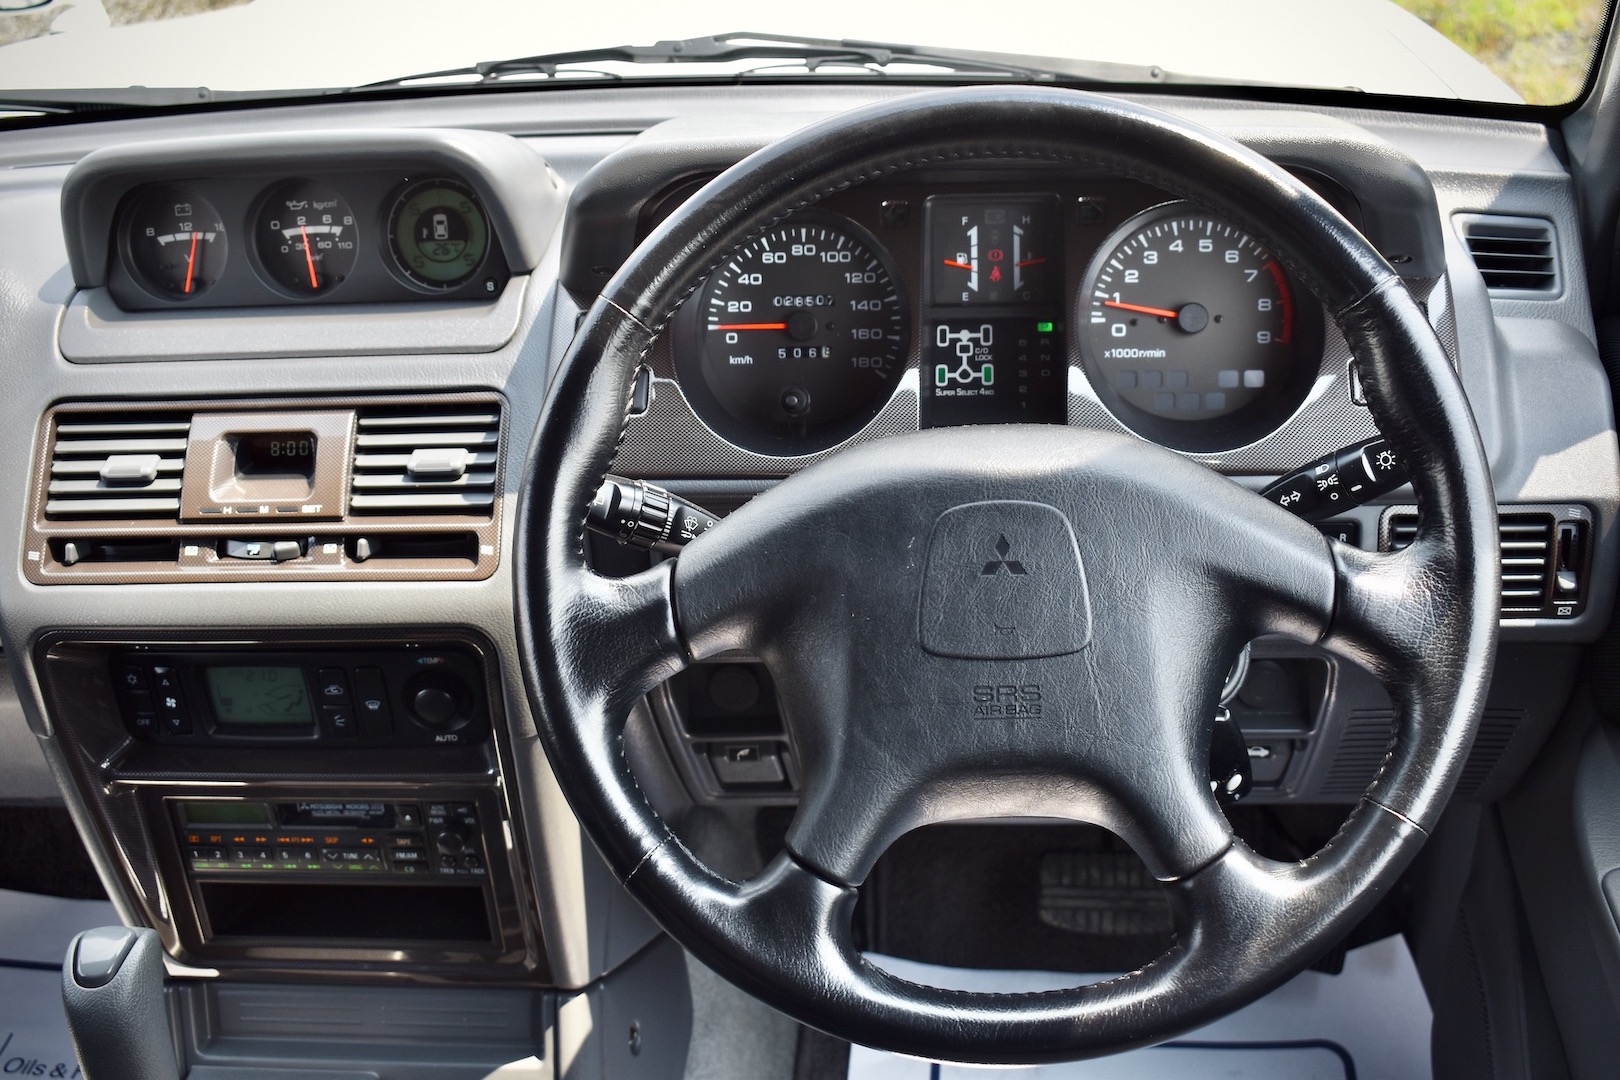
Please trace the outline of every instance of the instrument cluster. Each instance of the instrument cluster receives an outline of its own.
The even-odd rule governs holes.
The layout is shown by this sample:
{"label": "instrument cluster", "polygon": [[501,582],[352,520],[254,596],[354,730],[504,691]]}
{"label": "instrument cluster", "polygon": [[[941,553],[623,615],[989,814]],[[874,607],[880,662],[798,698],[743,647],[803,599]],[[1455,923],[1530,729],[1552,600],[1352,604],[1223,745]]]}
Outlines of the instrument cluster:
{"label": "instrument cluster", "polygon": [[683,308],[670,343],[676,378],[697,416],[723,439],[752,453],[788,456],[815,453],[847,440],[873,421],[915,371],[919,428],[991,423],[1069,423],[1071,389],[1076,377],[1119,423],[1145,437],[1188,452],[1215,452],[1256,441],[1275,430],[1304,403],[1323,357],[1322,309],[1260,240],[1219,216],[1128,181],[1033,183],[924,183],[853,190],[787,217],[730,255]]}

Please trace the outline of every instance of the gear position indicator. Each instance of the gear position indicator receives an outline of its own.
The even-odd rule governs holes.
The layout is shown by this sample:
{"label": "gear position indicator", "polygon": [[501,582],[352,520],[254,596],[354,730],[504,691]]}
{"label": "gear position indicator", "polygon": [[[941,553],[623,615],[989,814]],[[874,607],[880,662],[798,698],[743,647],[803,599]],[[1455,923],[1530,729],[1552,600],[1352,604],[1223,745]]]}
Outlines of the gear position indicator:
{"label": "gear position indicator", "polygon": [[1031,317],[969,317],[928,322],[925,329],[920,424],[924,428],[993,423],[1065,423],[1066,395],[1062,323]]}

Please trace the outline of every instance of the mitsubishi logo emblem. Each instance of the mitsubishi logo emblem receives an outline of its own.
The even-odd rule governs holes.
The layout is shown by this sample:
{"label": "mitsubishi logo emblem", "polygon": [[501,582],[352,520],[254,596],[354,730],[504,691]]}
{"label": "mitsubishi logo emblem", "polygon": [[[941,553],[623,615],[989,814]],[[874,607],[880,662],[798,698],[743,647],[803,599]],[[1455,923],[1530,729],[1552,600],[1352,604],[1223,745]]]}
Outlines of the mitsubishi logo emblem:
{"label": "mitsubishi logo emblem", "polygon": [[1011,546],[1004,534],[998,536],[994,549],[997,559],[986,563],[980,576],[992,576],[1000,573],[1004,570],[1013,575],[1025,575],[1026,571],[1022,563],[1016,560],[1009,560],[1007,556],[1011,550]]}

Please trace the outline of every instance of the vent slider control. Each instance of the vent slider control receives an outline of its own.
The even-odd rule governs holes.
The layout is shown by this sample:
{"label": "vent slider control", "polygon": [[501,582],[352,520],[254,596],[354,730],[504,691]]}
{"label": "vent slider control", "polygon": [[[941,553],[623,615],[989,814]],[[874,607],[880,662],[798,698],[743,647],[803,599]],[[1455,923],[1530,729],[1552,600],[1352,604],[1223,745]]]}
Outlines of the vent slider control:
{"label": "vent slider control", "polygon": [[156,480],[162,459],[156,453],[142,455],[113,455],[108,457],[98,473],[102,481],[108,483],[149,483]]}

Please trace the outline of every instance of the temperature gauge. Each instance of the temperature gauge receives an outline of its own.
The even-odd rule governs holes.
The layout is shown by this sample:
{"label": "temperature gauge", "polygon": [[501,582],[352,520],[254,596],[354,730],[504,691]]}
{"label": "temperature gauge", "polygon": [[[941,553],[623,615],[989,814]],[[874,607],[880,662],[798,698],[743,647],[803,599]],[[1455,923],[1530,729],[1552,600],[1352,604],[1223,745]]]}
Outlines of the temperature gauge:
{"label": "temperature gauge", "polygon": [[133,277],[152,294],[169,300],[187,301],[202,295],[218,281],[228,257],[227,233],[221,217],[211,204],[185,187],[164,185],[149,189],[128,209],[123,232],[127,262]]}
{"label": "temperature gauge", "polygon": [[928,199],[931,299],[934,305],[1048,305],[1058,303],[1062,282],[1062,263],[1057,223],[1057,200],[1055,196],[1017,196],[992,199],[935,197]]}
{"label": "temperature gauge", "polygon": [[258,260],[266,275],[283,288],[300,297],[328,292],[343,283],[352,271],[358,255],[358,234],[354,216],[347,203],[330,186],[308,181],[296,180],[277,186],[262,201],[255,222],[254,245]]}

